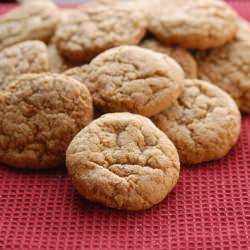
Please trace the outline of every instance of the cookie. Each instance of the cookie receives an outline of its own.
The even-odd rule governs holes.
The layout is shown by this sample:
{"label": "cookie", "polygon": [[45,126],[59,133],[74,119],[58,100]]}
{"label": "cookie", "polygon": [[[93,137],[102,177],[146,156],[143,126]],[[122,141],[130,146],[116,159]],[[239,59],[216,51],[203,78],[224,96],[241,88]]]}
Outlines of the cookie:
{"label": "cookie", "polygon": [[94,105],[103,112],[128,112],[135,113],[150,117],[168,107],[175,101],[182,91],[182,82],[184,78],[184,73],[180,66],[172,59],[165,55],[135,46],[121,46],[106,51],[95,58],[89,65],[87,77],[85,82],[86,72],[82,73],[83,82],[89,89],[93,97]]}
{"label": "cookie", "polygon": [[29,73],[38,73],[48,71],[48,58],[46,45],[40,41],[26,41],[0,51],[0,87],[4,87],[4,85],[9,83],[17,77],[22,74]]}
{"label": "cookie", "polygon": [[139,45],[142,47],[150,49],[157,52],[163,53],[173,58],[176,62],[180,64],[180,65],[183,69],[185,73],[185,77],[188,78],[197,78],[197,64],[190,52],[189,52],[185,49],[178,47],[169,46],[165,45],[154,39],[146,39]]}
{"label": "cookie", "polygon": [[149,119],[138,115],[126,113],[114,113],[105,115],[90,124],[79,133],[75,137],[68,147],[66,155],[66,163],[69,175],[71,177],[73,184],[80,194],[86,199],[100,203],[112,208],[131,210],[140,210],[149,208],[162,201],[166,196],[175,186],[179,175],[180,167],[178,155],[175,147],[165,134],[158,129]]}
{"label": "cookie", "polygon": [[243,38],[240,30],[240,34],[231,42],[222,47],[216,49],[212,49],[204,52],[196,52],[196,58],[198,65],[198,74],[200,79],[207,80],[221,88],[225,91],[231,95],[231,96],[236,102],[242,112],[250,113],[250,39]]}
{"label": "cookie", "polygon": [[63,56],[73,61],[84,62],[88,62],[98,54],[103,51],[113,47],[125,44],[138,44],[145,34],[146,30],[146,19],[144,15],[133,3],[119,2],[111,5],[107,4],[88,4],[83,8],[74,11],[67,22],[62,23],[59,27],[55,36],[56,43],[59,50]]}
{"label": "cookie", "polygon": [[0,51],[4,48],[23,41],[28,40],[41,40],[47,42],[53,35],[59,20],[59,13],[56,6],[50,2],[33,1],[21,5],[15,9],[4,15],[0,17]]}
{"label": "cookie", "polygon": [[208,0],[169,0],[167,1],[161,0],[149,1],[145,6],[149,24],[149,31],[157,37],[158,39],[167,44],[172,44],[187,48],[202,49],[212,48],[221,46],[233,39],[237,31],[238,26],[237,23],[237,14],[231,7],[222,1]]}
{"label": "cookie", "polygon": [[22,168],[44,169],[58,166],[64,163],[66,150],[73,137],[85,126],[92,120],[93,116],[92,100],[88,90],[84,85],[73,79],[59,74],[43,73],[39,74],[25,74],[12,83],[7,85],[4,91],[0,91],[0,162],[17,167]]}
{"label": "cookie", "polygon": [[198,80],[185,80],[184,89],[183,93],[174,105],[153,117],[152,120],[163,132],[165,132],[175,145],[179,154],[181,162],[186,163],[200,163],[219,159],[225,156],[235,144],[239,138],[241,119],[240,113],[235,103],[229,95],[222,90],[207,82]]}

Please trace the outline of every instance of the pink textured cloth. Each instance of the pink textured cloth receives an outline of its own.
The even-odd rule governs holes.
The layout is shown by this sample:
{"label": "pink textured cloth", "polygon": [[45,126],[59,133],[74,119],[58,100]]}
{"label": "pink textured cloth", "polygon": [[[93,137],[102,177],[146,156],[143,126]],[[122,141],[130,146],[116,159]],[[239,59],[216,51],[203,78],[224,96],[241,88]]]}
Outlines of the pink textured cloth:
{"label": "pink textured cloth", "polygon": [[[230,154],[222,160],[192,167],[183,167],[180,179],[176,188],[162,203],[147,211],[134,213],[109,209],[83,200],[73,188],[64,168],[48,171],[26,171],[3,166],[0,167],[0,249],[98,249],[193,249],[250,249],[250,116],[244,116],[242,123],[242,131],[240,140]],[[229,1],[242,15],[250,20],[250,1]],[[8,10],[10,5],[0,5],[0,14]]]}

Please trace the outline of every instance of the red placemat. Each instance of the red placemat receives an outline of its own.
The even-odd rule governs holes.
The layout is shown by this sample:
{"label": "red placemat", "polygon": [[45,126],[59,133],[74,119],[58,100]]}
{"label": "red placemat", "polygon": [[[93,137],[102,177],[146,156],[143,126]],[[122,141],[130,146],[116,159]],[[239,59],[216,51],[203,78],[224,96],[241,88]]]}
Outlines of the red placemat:
{"label": "red placemat", "polygon": [[[224,159],[220,161],[191,167],[183,167],[180,179],[176,188],[161,204],[147,211],[134,213],[112,210],[83,200],[72,187],[69,179],[66,174],[65,168],[48,171],[32,171],[18,170],[2,166],[0,168],[0,249],[116,249],[235,249],[250,249],[250,116],[244,116],[242,124],[241,139],[232,152]],[[250,1],[231,1],[232,5],[244,16],[250,18]],[[6,5],[0,5],[0,14],[10,8]]]}

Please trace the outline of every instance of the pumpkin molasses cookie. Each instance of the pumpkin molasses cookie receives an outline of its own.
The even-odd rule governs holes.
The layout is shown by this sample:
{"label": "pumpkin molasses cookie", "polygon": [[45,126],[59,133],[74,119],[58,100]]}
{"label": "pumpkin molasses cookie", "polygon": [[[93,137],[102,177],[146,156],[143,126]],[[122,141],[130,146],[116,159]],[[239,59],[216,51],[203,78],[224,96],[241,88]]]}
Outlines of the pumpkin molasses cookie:
{"label": "pumpkin molasses cookie", "polygon": [[66,157],[66,163],[69,175],[75,187],[82,196],[89,200],[101,203],[109,207],[121,209],[134,210],[140,210],[149,208],[163,200],[166,196],[175,186],[179,176],[179,172],[180,168],[178,155],[175,147],[165,134],[161,131],[147,118],[138,115],[126,113],[114,113],[105,115],[94,121],[76,135],[67,150]]}
{"label": "pumpkin molasses cookie", "polygon": [[72,78],[57,74],[45,73],[39,74],[25,74],[18,78],[12,83],[7,85],[4,91],[0,91],[0,162],[17,167],[24,168],[43,169],[57,166],[64,163],[66,150],[73,137],[85,126],[93,119],[93,113],[92,100],[89,92],[85,86]]}
{"label": "pumpkin molasses cookie", "polygon": [[237,31],[238,26],[237,23],[237,15],[231,7],[222,1],[210,0],[158,0],[145,3],[145,7],[148,17],[149,27],[149,31],[157,37],[158,39],[167,44],[172,44],[187,48],[202,49],[212,48],[220,46],[233,39]]}
{"label": "pumpkin molasses cookie", "polygon": [[185,80],[184,91],[175,104],[161,113],[152,118],[153,122],[164,132],[166,133],[176,146],[180,157],[181,162],[188,163],[199,163],[219,159],[223,157],[227,154],[237,141],[239,136],[240,130],[241,118],[240,113],[235,103],[227,93],[215,86],[207,82],[198,80]]}
{"label": "pumpkin molasses cookie", "polygon": [[149,117],[160,112],[171,105],[178,97],[181,93],[182,89],[182,84],[184,77],[184,73],[180,66],[172,59],[166,55],[136,46],[121,46],[106,51],[95,58],[89,65],[86,85],[89,89],[93,97],[94,105],[103,112],[125,112],[137,113]]}
{"label": "pumpkin molasses cookie", "polygon": [[119,2],[111,5],[99,4],[89,4],[75,11],[69,16],[68,20],[60,24],[55,36],[57,46],[63,56],[73,61],[88,62],[98,54],[106,49],[125,44],[138,44],[144,36],[146,31],[146,19],[143,13],[139,10],[134,3]]}
{"label": "pumpkin molasses cookie", "polygon": [[0,50],[4,48],[23,41],[28,40],[37,40],[48,41],[53,35],[57,25],[59,21],[59,12],[56,6],[52,3],[48,1],[34,1],[20,5],[15,9],[0,17]]}

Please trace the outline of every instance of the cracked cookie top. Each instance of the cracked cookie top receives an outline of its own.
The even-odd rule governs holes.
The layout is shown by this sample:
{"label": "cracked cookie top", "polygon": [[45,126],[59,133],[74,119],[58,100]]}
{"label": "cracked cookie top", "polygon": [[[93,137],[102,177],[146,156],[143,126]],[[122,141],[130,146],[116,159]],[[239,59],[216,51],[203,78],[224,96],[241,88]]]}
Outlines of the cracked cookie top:
{"label": "cracked cookie top", "polygon": [[237,31],[237,15],[231,7],[222,1],[208,0],[169,0],[167,1],[161,0],[149,1],[145,3],[145,7],[148,18],[149,26],[149,31],[153,34],[160,40],[167,44],[172,44],[179,45],[186,48],[203,49],[211,48],[220,46],[233,39]]}
{"label": "cracked cookie top", "polygon": [[[182,82],[184,78],[184,73],[180,66],[172,59],[166,55],[135,46],[120,46],[104,52],[98,56],[89,64],[86,84],[92,94],[94,103],[97,108],[105,112],[128,112],[137,113],[149,117],[161,111],[169,106],[175,101],[182,91]],[[83,73],[83,78],[85,81],[85,73]]]}
{"label": "cracked cookie top", "polygon": [[28,40],[42,40],[47,42],[53,34],[59,21],[59,13],[57,7],[52,3],[48,1],[43,2],[39,1],[34,1],[20,5],[15,9],[4,15],[0,16],[0,50],[4,48],[23,41]]}
{"label": "cracked cookie top", "polygon": [[21,74],[30,73],[37,73],[44,72],[48,71],[48,57],[46,45],[40,41],[26,41],[0,51],[0,87],[4,87],[5,84],[8,84]]}
{"label": "cracked cookie top", "polygon": [[88,126],[78,133],[69,146],[66,155],[66,162],[69,174],[75,187],[86,199],[101,203],[109,207],[121,209],[134,210],[140,210],[149,208],[163,200],[176,184],[179,174],[180,167],[178,155],[175,147],[165,134],[158,129],[149,119],[138,115],[127,113],[114,113],[105,115],[89,124]]}
{"label": "cracked cookie top", "polygon": [[39,74],[24,74],[12,83],[7,85],[4,91],[0,91],[0,161],[6,164],[22,168],[45,168],[54,167],[64,163],[65,157],[65,151],[73,137],[85,126],[92,120],[93,115],[92,100],[89,92],[85,86],[72,78],[61,75],[48,73],[43,73]]}
{"label": "cracked cookie top", "polygon": [[145,34],[146,30],[146,19],[143,13],[132,3],[119,2],[111,5],[99,4],[89,4],[79,9],[74,11],[64,23],[60,24],[55,36],[57,47],[64,56],[73,61],[88,62],[99,53],[107,49],[124,44],[138,44]]}
{"label": "cracked cookie top", "polygon": [[240,113],[235,103],[228,94],[217,87],[207,82],[198,80],[185,80],[184,91],[175,104],[161,113],[151,118],[156,125],[156,126],[166,133],[173,142],[177,148],[181,161],[185,163],[197,163],[219,159],[225,156],[234,145],[239,137],[241,120]]}
{"label": "cracked cookie top", "polygon": [[189,51],[183,48],[170,46],[165,45],[154,39],[146,39],[139,45],[142,47],[150,49],[154,51],[166,54],[174,59],[182,67],[185,73],[185,77],[188,78],[197,78],[197,64],[195,60]]}

